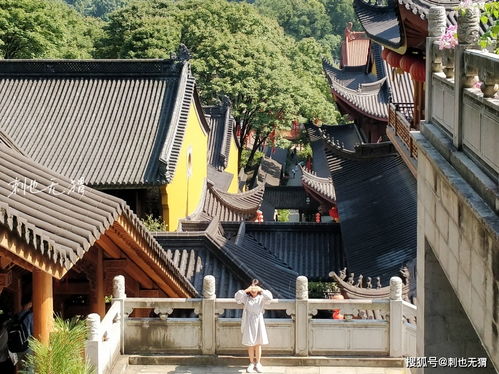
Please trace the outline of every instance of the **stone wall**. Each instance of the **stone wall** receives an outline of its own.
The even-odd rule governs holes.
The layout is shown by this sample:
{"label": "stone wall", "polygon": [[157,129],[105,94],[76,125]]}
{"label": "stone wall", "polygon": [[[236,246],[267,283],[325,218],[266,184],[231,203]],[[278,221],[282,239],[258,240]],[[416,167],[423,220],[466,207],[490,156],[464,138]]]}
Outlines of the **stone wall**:
{"label": "stone wall", "polygon": [[[455,346],[457,356],[479,352],[470,343],[473,339],[466,330],[466,322],[459,317],[460,309],[452,299],[456,297],[488,354],[489,361],[499,368],[499,220],[495,213],[438,151],[428,139],[432,125],[425,124],[421,134],[417,133],[413,135],[418,144],[418,284],[426,286],[418,288],[418,355],[427,356],[441,352],[435,339],[440,339],[442,345]],[[446,288],[446,282],[437,275],[442,270],[452,289]],[[460,153],[450,147],[450,153]],[[468,163],[473,174],[473,162]],[[433,255],[439,263],[432,261]],[[448,324],[450,318],[455,324]],[[458,338],[462,332],[463,339]],[[435,136],[431,141],[435,144]]]}

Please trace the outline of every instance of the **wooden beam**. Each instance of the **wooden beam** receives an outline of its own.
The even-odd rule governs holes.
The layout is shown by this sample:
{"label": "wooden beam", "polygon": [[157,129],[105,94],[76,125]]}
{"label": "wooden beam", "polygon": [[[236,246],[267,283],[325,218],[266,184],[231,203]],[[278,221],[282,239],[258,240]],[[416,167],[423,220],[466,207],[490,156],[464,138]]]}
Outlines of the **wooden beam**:
{"label": "wooden beam", "polygon": [[[129,236],[126,232],[120,232],[120,228],[114,226],[105,233],[116,243],[137,266],[147,273],[150,277],[165,293],[171,297],[189,297],[175,290],[171,286],[166,280],[167,276],[167,272],[163,270],[153,263],[154,259],[149,257],[147,252],[142,249],[136,249],[120,236],[122,235]],[[134,241],[139,244],[135,238],[130,238]]]}
{"label": "wooden beam", "polygon": [[128,237],[137,245],[137,252],[149,261],[151,262],[152,267],[162,280],[166,279],[167,288],[171,288],[178,297],[193,297],[195,294],[184,287],[173,275],[159,255],[155,251],[144,237],[128,219],[122,215],[120,215],[117,220],[117,221],[113,227],[124,233]]}
{"label": "wooden beam", "polygon": [[0,226],[0,249],[2,254],[7,256],[16,264],[29,271],[33,271],[35,268],[43,271],[58,279],[62,278],[68,270],[58,264],[53,263],[49,258],[43,255],[30,246],[25,243],[11,232]]}
{"label": "wooden beam", "polygon": [[49,336],[53,323],[53,298],[52,275],[38,269],[33,270],[33,296],[32,300],[33,306],[33,327],[34,337],[39,340],[43,344],[49,344]]}
{"label": "wooden beam", "polygon": [[104,234],[100,237],[96,243],[96,244],[104,249],[107,255],[108,255],[112,258],[118,259],[122,257],[122,252],[121,250],[109,237]]}
{"label": "wooden beam", "polygon": [[133,278],[140,283],[141,287],[148,289],[154,289],[156,288],[155,284],[147,274],[134,263],[127,258],[120,259],[105,259],[104,262],[105,271],[111,270],[117,272],[121,271],[129,274]]}

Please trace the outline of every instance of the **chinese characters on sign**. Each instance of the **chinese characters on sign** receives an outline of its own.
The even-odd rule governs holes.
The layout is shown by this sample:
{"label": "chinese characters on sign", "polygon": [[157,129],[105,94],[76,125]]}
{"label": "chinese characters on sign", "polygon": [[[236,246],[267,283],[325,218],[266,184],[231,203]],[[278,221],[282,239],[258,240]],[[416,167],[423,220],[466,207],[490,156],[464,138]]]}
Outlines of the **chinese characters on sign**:
{"label": "chinese characters on sign", "polygon": [[483,357],[478,358],[474,357],[437,357],[406,357],[406,364],[407,368],[424,368],[429,367],[433,368],[440,367],[465,368],[483,368],[487,367],[487,358]]}
{"label": "chinese characters on sign", "polygon": [[82,178],[75,180],[71,180],[71,186],[68,188],[61,187],[58,182],[50,178],[50,184],[41,189],[37,181],[25,177],[23,181],[17,178],[9,183],[11,187],[11,191],[8,197],[19,194],[26,195],[26,193],[35,194],[43,193],[44,192],[54,196],[57,196],[65,194],[68,195],[75,193],[84,196],[85,191],[84,178]]}

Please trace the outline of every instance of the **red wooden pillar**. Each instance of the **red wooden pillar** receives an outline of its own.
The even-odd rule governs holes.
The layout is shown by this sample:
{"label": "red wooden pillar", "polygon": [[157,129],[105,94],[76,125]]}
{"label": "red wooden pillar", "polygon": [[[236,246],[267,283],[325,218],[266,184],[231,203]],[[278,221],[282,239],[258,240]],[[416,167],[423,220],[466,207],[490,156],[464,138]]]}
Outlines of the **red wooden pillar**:
{"label": "red wooden pillar", "polygon": [[33,310],[33,329],[34,337],[44,344],[48,344],[50,332],[52,330],[53,320],[53,297],[52,276],[44,271],[38,270],[33,270],[33,292],[32,296]]}
{"label": "red wooden pillar", "polygon": [[90,290],[94,293],[93,298],[92,312],[100,315],[102,320],[105,315],[105,301],[104,278],[103,253],[102,248],[98,247],[97,249],[96,264],[95,285],[95,290]]}

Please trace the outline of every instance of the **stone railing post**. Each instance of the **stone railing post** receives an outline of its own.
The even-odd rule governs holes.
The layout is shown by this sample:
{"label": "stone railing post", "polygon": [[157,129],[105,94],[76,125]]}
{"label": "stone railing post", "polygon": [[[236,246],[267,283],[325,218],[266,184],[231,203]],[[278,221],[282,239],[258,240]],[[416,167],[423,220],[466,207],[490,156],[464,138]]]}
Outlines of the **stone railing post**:
{"label": "stone railing post", "polygon": [[402,357],[404,350],[404,337],[403,314],[402,289],[402,280],[398,277],[392,277],[390,280],[390,348],[390,357]]}
{"label": "stone railing post", "polygon": [[436,40],[445,33],[446,25],[446,12],[444,7],[437,6],[430,8],[428,16],[428,24],[429,36],[426,40],[426,78],[425,101],[425,118],[427,123],[431,122],[432,116],[432,86],[433,72],[437,71],[441,71],[441,57],[435,55],[433,45]]}
{"label": "stone railing post", "polygon": [[120,312],[119,316],[120,320],[120,353],[123,355],[125,351],[125,339],[124,334],[126,321],[125,320],[126,316],[125,315],[125,302],[126,298],[125,287],[125,279],[123,275],[118,275],[113,278],[113,302],[120,302]]}
{"label": "stone railing post", "polygon": [[86,343],[86,353],[87,359],[90,363],[95,369],[97,374],[101,374],[100,359],[101,342],[100,333],[100,324],[101,322],[99,314],[93,313],[87,316],[86,320],[86,324],[88,331],[88,335]]}
{"label": "stone railing post", "polygon": [[479,33],[480,11],[478,7],[473,7],[466,10],[463,14],[459,14],[457,19],[458,27],[458,44],[455,51],[455,61],[454,100],[454,115],[453,144],[458,150],[462,150],[463,138],[463,88],[466,86],[471,87],[473,79],[468,76],[465,70],[464,61],[464,50],[476,48],[479,37]]}
{"label": "stone railing post", "polygon": [[309,327],[308,324],[309,320],[308,305],[308,279],[304,276],[299,276],[296,280],[296,287],[295,330],[295,355],[300,356],[308,356]]}
{"label": "stone railing post", "polygon": [[216,323],[215,306],[216,292],[215,279],[213,275],[206,275],[203,280],[203,294],[201,310],[202,341],[202,353],[211,355],[215,354],[216,348],[215,323]]}

